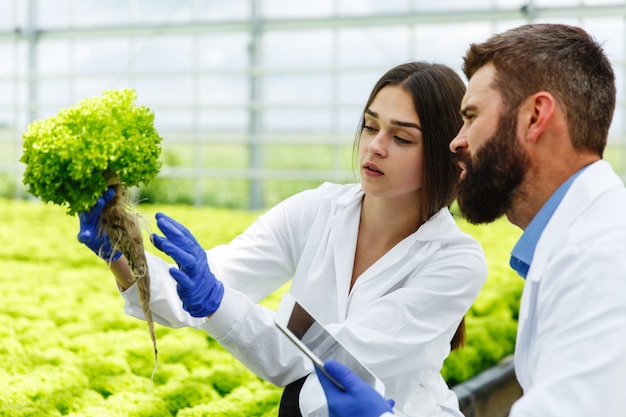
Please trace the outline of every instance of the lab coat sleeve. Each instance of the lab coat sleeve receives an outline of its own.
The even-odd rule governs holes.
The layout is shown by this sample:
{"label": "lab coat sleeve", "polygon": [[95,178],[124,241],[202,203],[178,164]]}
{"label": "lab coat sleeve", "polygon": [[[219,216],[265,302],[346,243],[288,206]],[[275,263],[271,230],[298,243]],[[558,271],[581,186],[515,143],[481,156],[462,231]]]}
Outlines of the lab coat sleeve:
{"label": "lab coat sleeve", "polygon": [[307,226],[311,223],[310,216],[314,215],[316,202],[320,199],[316,196],[316,190],[310,190],[298,194],[280,203],[261,216],[243,232],[226,245],[221,245],[207,251],[208,260],[212,271],[221,281],[257,302],[263,299],[292,279],[301,249],[308,232]]}
{"label": "lab coat sleeve", "polygon": [[[315,213],[315,201],[319,201],[318,190],[309,190],[293,196],[274,207],[261,216],[242,233],[235,238],[228,244],[217,246],[207,251],[208,262],[212,272],[220,281],[257,302],[269,295],[292,278],[299,251],[306,236],[307,217]],[[187,319],[175,289],[175,282],[168,271],[172,265],[146,251],[151,283],[151,306],[153,313],[161,324],[171,327],[191,326],[195,328],[199,321]],[[136,317],[141,317],[136,286],[133,285],[123,293],[126,304],[126,313]]]}
{"label": "lab coat sleeve", "polygon": [[[316,189],[287,199],[264,214],[240,235],[227,245],[222,245],[207,251],[208,261],[214,275],[224,283],[225,291],[223,299],[217,312],[210,318],[197,319],[190,316],[183,308],[176,291],[176,284],[169,272],[170,264],[147,252],[151,283],[151,308],[155,322],[170,327],[188,326],[205,330],[245,365],[260,377],[277,385],[285,385],[311,372],[313,367],[308,360],[275,326],[273,320],[274,312],[256,304],[292,278],[298,253],[307,233],[309,222],[306,217],[315,213]],[[140,319],[144,318],[139,301],[136,286],[132,286],[123,293],[126,313]]]}
{"label": "lab coat sleeve", "polygon": [[278,330],[274,323],[274,312],[262,306],[255,304],[246,296],[227,287],[225,291],[223,304],[211,318],[202,323],[200,327],[217,340],[220,344],[249,369],[261,378],[278,386],[283,386],[312,372],[313,368],[311,361],[285,336]]}
{"label": "lab coat sleeve", "polygon": [[[186,326],[204,330],[215,339],[247,367],[258,376],[279,386],[283,386],[313,371],[309,360],[285,337],[278,331],[273,322],[274,312],[253,302],[249,297],[225,284],[224,296],[219,308],[211,318],[194,318],[184,310],[176,291],[176,283],[168,271],[170,266],[163,260],[148,254],[151,277],[151,307],[154,321],[164,326],[177,328]],[[132,286],[123,293],[126,314],[142,319],[145,319],[140,305],[136,286]]]}
{"label": "lab coat sleeve", "polygon": [[612,247],[594,247],[588,243],[594,240],[586,240],[578,245],[568,247],[548,263],[542,275],[536,306],[536,316],[542,319],[536,322],[536,335],[532,345],[517,347],[524,350],[528,362],[524,366],[529,385],[523,396],[512,408],[510,417],[555,417],[612,416],[623,415],[626,411],[626,330],[626,257],[623,250],[624,242]]}

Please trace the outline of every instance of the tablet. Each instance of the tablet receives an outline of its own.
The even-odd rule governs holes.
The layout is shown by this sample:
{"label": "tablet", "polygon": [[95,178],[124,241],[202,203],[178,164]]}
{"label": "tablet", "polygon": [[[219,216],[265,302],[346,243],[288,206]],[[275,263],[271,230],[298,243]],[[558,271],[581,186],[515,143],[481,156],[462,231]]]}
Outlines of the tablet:
{"label": "tablet", "polygon": [[341,389],[345,388],[325,372],[323,362],[329,359],[333,359],[345,365],[366,382],[375,388],[384,397],[384,384],[364,365],[357,359],[320,323],[300,304],[296,300],[291,293],[285,293],[280,304],[275,316],[275,325],[313,361],[314,365]]}

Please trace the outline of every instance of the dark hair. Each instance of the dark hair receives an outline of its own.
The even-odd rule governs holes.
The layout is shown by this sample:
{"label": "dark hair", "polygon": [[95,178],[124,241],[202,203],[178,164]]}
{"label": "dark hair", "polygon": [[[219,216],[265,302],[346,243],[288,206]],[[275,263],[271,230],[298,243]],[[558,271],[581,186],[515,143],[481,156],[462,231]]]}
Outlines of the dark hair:
{"label": "dark hair", "polygon": [[553,95],[565,112],[570,138],[575,149],[592,151],[602,156],[605,148],[616,101],[615,77],[611,65],[602,48],[589,34],[579,27],[560,24],[531,24],[518,27],[493,36],[483,43],[471,44],[464,58],[463,71],[469,80],[478,69],[489,63],[494,65],[496,72],[493,87],[502,95],[507,111],[516,110],[524,99],[539,91],[546,91]]}
{"label": "dark hair", "polygon": [[[380,90],[387,86],[397,86],[403,88],[412,96],[414,108],[419,117],[422,129],[424,156],[424,182],[425,196],[423,218],[428,219],[443,207],[449,207],[456,196],[455,189],[459,174],[459,168],[453,161],[453,155],[449,148],[450,141],[456,136],[462,125],[460,110],[461,101],[465,92],[465,85],[460,76],[453,70],[445,65],[422,62],[410,62],[396,66],[383,75],[375,85],[364,108],[368,109]],[[362,117],[354,146],[357,150],[365,119]]]}
{"label": "dark hair", "polygon": [[[392,68],[380,78],[374,87],[363,110],[367,110],[380,90],[387,86],[400,86],[412,96],[414,109],[419,117],[422,130],[424,157],[424,180],[425,198],[422,215],[423,219],[428,219],[444,207],[450,207],[456,196],[456,185],[459,175],[459,168],[453,160],[453,154],[449,148],[449,143],[456,136],[462,125],[460,113],[461,102],[465,92],[465,85],[459,75],[449,67],[440,64],[421,62],[409,62]],[[463,318],[451,342],[452,350],[463,347],[465,336],[465,323]],[[364,115],[361,119],[354,146],[356,156],[360,137],[365,122]]]}

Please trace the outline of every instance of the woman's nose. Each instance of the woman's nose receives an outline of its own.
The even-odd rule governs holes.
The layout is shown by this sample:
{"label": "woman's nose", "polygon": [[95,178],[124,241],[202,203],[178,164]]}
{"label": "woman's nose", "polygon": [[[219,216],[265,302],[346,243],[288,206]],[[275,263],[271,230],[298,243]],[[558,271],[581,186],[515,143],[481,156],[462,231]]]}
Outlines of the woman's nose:
{"label": "woman's nose", "polygon": [[368,150],[372,153],[376,154],[383,157],[387,157],[387,145],[388,147],[387,140],[383,132],[379,132],[371,141],[368,146]]}

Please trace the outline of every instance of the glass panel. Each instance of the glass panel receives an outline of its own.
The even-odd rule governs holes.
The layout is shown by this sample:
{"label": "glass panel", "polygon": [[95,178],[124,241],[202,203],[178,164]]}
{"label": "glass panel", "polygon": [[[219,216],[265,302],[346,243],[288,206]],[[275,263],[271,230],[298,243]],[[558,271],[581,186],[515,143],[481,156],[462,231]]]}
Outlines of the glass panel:
{"label": "glass panel", "polygon": [[376,67],[381,66],[389,68],[401,62],[406,61],[409,54],[409,42],[410,32],[406,26],[398,27],[356,28],[344,29],[340,30],[339,37],[339,65],[342,67],[350,66],[359,67]]}
{"label": "glass panel", "polygon": [[200,68],[204,70],[247,69],[249,60],[249,54],[248,50],[250,39],[248,34],[237,33],[233,34],[228,34],[206,35],[201,37],[199,41],[199,49],[195,54],[199,62]]}
{"label": "glass panel", "polygon": [[136,0],[136,10],[133,21],[140,23],[148,23],[165,24],[177,22],[186,22],[192,20],[194,16],[194,10],[193,6],[194,0]]}
{"label": "glass panel", "polygon": [[[263,154],[263,166],[275,169],[309,169],[311,170],[336,168],[333,165],[336,149],[332,146],[328,144],[316,144],[312,143],[307,145],[295,144],[269,144],[265,146],[265,151]],[[313,138],[308,142],[314,142]]]}
{"label": "glass panel", "polygon": [[533,0],[535,7],[549,7],[578,6],[582,4],[582,0]]}
{"label": "glass panel", "polygon": [[328,16],[332,14],[333,10],[333,4],[334,0],[297,1],[289,0],[264,0],[262,13],[264,17],[269,18],[303,17],[309,18],[313,17]]}
{"label": "glass panel", "polygon": [[412,7],[412,0],[339,0],[339,15],[372,15],[378,13],[390,14],[409,11]]}
{"label": "glass panel", "polygon": [[314,31],[284,31],[267,33],[263,37],[262,42],[262,62],[265,67],[275,69],[302,68],[322,68],[330,66],[331,62],[332,38],[330,30],[318,30]]}
{"label": "glass panel", "polygon": [[6,1],[0,2],[0,31],[9,31],[20,26],[14,20],[15,10],[14,12],[15,5],[13,1],[8,1],[4,0]]}
{"label": "glass panel", "polygon": [[36,15],[35,20],[38,28],[65,28],[69,26],[69,17],[70,15],[69,0],[39,0],[35,2],[36,6]]}
{"label": "glass panel", "polygon": [[[477,22],[475,23],[435,24],[418,26],[415,30],[416,38],[416,44],[415,59],[436,62],[447,65],[459,72],[462,64],[462,58],[471,42],[482,41],[486,39],[492,33],[491,26],[488,22]],[[456,36],[448,36],[453,32]]]}
{"label": "glass panel", "polygon": [[38,72],[41,74],[48,74],[67,73],[70,69],[70,45],[68,40],[47,40],[43,39],[37,45],[37,62]]}
{"label": "glass panel", "polygon": [[205,76],[200,78],[199,82],[200,88],[200,103],[241,104],[247,104],[249,92],[249,85],[247,77],[239,76],[227,77],[229,76]]}
{"label": "glass panel", "polygon": [[287,104],[294,103],[295,105],[302,104],[323,104],[330,103],[331,99],[331,87],[332,87],[330,75],[324,74],[322,75],[285,75],[269,76],[264,78],[263,90],[265,102],[272,104]]}
{"label": "glass panel", "polygon": [[159,104],[153,104],[142,99],[137,102],[143,105],[145,105],[153,111],[155,116],[154,123],[155,127],[161,136],[166,140],[172,135],[167,132],[176,131],[189,131],[193,125],[193,113],[187,109],[173,109],[170,107]]}
{"label": "glass panel", "polygon": [[[208,168],[246,168],[249,161],[247,144],[241,143],[232,144],[228,143],[211,143],[206,145],[202,146],[201,154],[201,158],[204,166]],[[210,141],[213,141],[217,135],[211,133]],[[202,138],[202,140],[208,142],[207,138]],[[222,141],[228,141],[225,137]]]}
{"label": "glass panel", "polygon": [[200,0],[200,7],[201,11],[199,15],[202,20],[228,20],[232,19],[237,20],[242,20],[250,16],[249,1],[247,0]]}
{"label": "glass panel", "polygon": [[528,0],[495,0],[495,7],[498,9],[519,9],[525,5],[528,4]]}
{"label": "glass panel", "polygon": [[[306,131],[310,132],[314,131],[316,132],[331,131],[332,114],[330,109],[326,110],[308,109],[299,110],[267,109],[263,115],[264,126],[267,131],[286,131],[299,132]],[[295,142],[299,137],[292,137]]]}
{"label": "glass panel", "polygon": [[75,55],[76,59],[75,68],[76,73],[80,74],[101,73],[122,73],[128,70],[130,64],[129,49],[129,41],[124,38],[120,39],[118,38],[112,39],[88,38],[76,40],[75,47]]}
{"label": "glass panel", "polygon": [[[129,88],[130,83],[127,77],[123,76],[122,77],[116,76],[114,77],[100,77],[78,78],[74,79],[74,84],[75,96],[80,99],[93,96],[100,95],[107,90]],[[141,101],[142,97],[138,97],[138,101]]]}
{"label": "glass panel", "polygon": [[39,103],[57,108],[52,113],[56,113],[60,107],[73,105],[71,94],[70,84],[69,80],[63,79],[65,80],[39,80],[37,95]]}
{"label": "glass panel", "polygon": [[581,2],[587,5],[596,6],[601,5],[599,6],[606,5],[622,5],[624,4],[624,0],[584,0]]}
{"label": "glass panel", "polygon": [[11,63],[13,67],[18,75],[24,75],[27,73],[28,63],[28,45],[26,41],[18,41],[15,51],[15,55],[12,55],[14,59]]}
{"label": "glass panel", "polygon": [[617,102],[610,132],[610,136],[613,142],[617,143],[621,142],[624,143],[624,108],[625,104],[623,100],[624,94],[624,80],[623,75],[624,71],[623,64],[624,60],[625,42],[624,38],[625,26],[624,18],[621,16],[605,17],[583,18],[582,25],[603,47],[604,51],[612,62],[616,76],[617,98]]}
{"label": "glass panel", "polygon": [[[15,24],[11,29],[18,27],[22,27],[26,26],[27,18],[28,14],[29,2],[18,0],[13,0],[12,2],[14,9],[16,13],[14,18],[16,19]],[[1,2],[4,3],[6,2]]]}
{"label": "glass panel", "polygon": [[[493,33],[499,33],[512,28],[522,25],[527,24],[529,21],[521,19],[519,20],[505,20],[492,22],[492,27],[494,28]],[[482,39],[477,39],[473,41],[479,41],[486,40],[487,36]],[[468,45],[469,47],[469,42]]]}
{"label": "glass panel", "polygon": [[622,62],[624,58],[624,24],[625,26],[624,17],[620,16],[613,17],[604,17],[582,18],[582,27],[590,33],[598,42],[602,44],[607,56],[614,61]]}
{"label": "glass panel", "polygon": [[[0,108],[7,108],[14,103],[15,97],[15,93],[14,89],[13,82],[9,80],[4,80],[0,79],[0,91],[2,92],[0,95]],[[2,123],[0,120],[0,126]]]}
{"label": "glass panel", "polygon": [[248,112],[243,108],[241,109],[224,110],[220,109],[207,109],[200,112],[198,123],[201,129],[208,131],[217,130],[222,130],[232,132],[237,132],[246,131],[248,127]]}
{"label": "glass panel", "polygon": [[453,11],[457,12],[461,10],[488,10],[493,8],[492,4],[494,0],[472,0],[471,3],[466,0],[439,0],[435,1],[429,0],[416,0],[417,4],[416,9],[419,11]]}
{"label": "glass panel", "polygon": [[344,134],[350,141],[354,140],[355,136],[358,132],[358,127],[359,129],[362,114],[363,106],[365,105],[365,101],[362,106],[353,106],[340,109],[337,113],[338,126],[338,130]]}
{"label": "glass panel", "polygon": [[14,59],[14,49],[12,43],[0,43],[0,56],[5,58],[0,60],[0,77],[12,74],[16,71],[14,67],[16,63]]}
{"label": "glass panel", "polygon": [[136,43],[133,48],[132,57],[135,67],[138,72],[152,72],[190,70],[192,69],[192,39],[188,36],[178,35],[180,36],[151,36],[138,38]]}
{"label": "glass panel", "polygon": [[109,25],[113,24],[117,25],[129,23],[129,2],[126,0],[109,0],[105,1],[99,0],[74,0],[75,24],[78,27],[87,27],[97,25]]}
{"label": "glass panel", "polygon": [[192,81],[190,77],[159,77],[147,78],[143,77],[136,81],[136,89],[138,97],[141,97],[144,102],[148,103],[161,104],[170,106],[179,105],[188,105],[192,102],[193,92]]}
{"label": "glass panel", "polygon": [[354,114],[354,120],[358,120],[361,112],[375,84],[378,80],[388,69],[381,69],[379,70],[372,70],[365,72],[357,72],[347,71],[342,73],[339,77],[338,102],[343,104],[345,103],[355,105],[358,109]]}
{"label": "glass panel", "polygon": [[539,18],[534,21],[534,23],[559,23],[564,24],[575,25],[579,26],[580,24],[580,20],[576,17],[560,17],[558,18],[545,18],[543,19]]}

